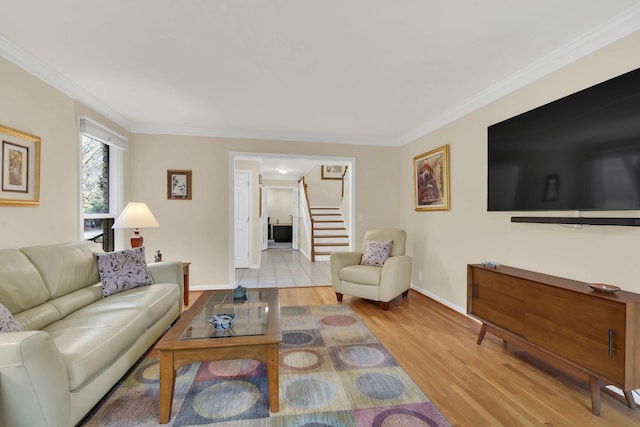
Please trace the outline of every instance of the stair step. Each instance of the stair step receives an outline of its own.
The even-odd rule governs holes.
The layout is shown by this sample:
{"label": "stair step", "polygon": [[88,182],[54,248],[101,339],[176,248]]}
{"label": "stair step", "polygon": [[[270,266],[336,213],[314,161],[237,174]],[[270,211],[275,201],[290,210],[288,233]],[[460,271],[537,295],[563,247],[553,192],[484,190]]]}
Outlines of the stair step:
{"label": "stair step", "polygon": [[319,227],[313,227],[314,231],[318,230],[327,231],[336,231],[341,230],[339,231],[346,230],[346,227],[337,227],[325,226],[321,226]]}
{"label": "stair step", "polygon": [[312,250],[315,261],[329,261],[331,252],[341,252],[348,251],[350,243],[347,231],[340,207],[318,206],[320,207],[310,207],[313,232]]}

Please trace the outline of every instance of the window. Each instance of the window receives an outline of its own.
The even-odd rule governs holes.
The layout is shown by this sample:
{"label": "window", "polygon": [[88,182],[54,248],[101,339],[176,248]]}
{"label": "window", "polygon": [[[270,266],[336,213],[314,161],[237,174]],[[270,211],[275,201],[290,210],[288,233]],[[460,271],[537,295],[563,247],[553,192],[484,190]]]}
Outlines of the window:
{"label": "window", "polygon": [[82,223],[81,227],[83,240],[91,240],[102,244],[104,251],[112,251],[117,247],[123,246],[116,243],[117,236],[111,227],[122,207],[123,153],[126,148],[126,139],[85,117],[80,117],[81,185],[81,215]]}

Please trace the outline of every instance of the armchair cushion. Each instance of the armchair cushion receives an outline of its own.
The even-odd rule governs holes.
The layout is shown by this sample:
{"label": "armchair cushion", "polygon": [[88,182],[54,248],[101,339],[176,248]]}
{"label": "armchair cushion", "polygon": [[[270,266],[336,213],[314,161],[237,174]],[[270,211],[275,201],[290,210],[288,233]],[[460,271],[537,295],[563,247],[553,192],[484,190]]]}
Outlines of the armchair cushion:
{"label": "armchair cushion", "polygon": [[366,240],[365,251],[361,263],[362,265],[373,266],[381,267],[389,257],[391,250],[392,245],[393,241],[388,241]]}
{"label": "armchair cushion", "polygon": [[380,282],[382,267],[359,265],[352,265],[342,268],[339,272],[339,278],[344,281],[363,284],[378,286]]}

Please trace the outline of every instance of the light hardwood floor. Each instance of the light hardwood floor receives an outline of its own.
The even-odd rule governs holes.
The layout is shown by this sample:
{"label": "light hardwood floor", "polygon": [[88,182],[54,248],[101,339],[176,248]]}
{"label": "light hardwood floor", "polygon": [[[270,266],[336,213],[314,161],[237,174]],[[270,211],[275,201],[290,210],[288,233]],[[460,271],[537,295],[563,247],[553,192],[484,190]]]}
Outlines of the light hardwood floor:
{"label": "light hardwood floor", "polygon": [[[476,345],[479,323],[414,291],[410,291],[408,300],[397,298],[391,302],[388,312],[382,311],[376,303],[345,295],[343,303],[351,307],[405,370],[454,426],[640,426],[640,410],[632,410],[616,398],[603,393],[601,416],[591,414],[588,385],[567,376],[539,362],[488,333],[481,346]],[[335,295],[331,287],[280,288],[280,306],[336,304]],[[199,293],[192,292],[189,299],[194,302]]]}

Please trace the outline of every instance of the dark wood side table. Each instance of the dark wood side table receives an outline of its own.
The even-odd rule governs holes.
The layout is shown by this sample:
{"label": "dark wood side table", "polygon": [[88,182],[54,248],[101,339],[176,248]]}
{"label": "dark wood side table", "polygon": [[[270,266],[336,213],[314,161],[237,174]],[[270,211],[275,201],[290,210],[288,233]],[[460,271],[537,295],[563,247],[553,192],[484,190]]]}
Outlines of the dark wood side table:
{"label": "dark wood side table", "polygon": [[189,267],[191,263],[189,262],[182,262],[183,274],[183,294],[184,306],[188,306],[189,304]]}

